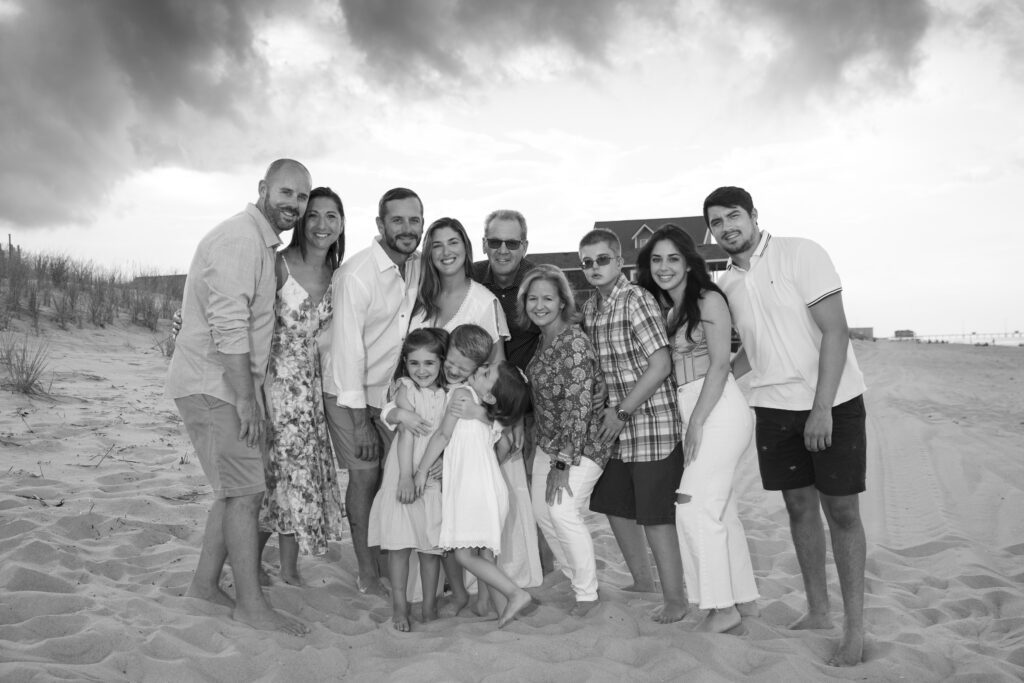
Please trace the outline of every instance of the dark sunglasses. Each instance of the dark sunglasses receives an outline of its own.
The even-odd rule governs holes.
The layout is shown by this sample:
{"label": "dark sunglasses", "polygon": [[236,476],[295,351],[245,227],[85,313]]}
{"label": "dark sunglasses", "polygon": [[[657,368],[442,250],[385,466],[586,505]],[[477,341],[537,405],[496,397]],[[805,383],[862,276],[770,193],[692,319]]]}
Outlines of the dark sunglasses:
{"label": "dark sunglasses", "polygon": [[588,270],[596,266],[603,267],[608,265],[615,257],[605,254],[600,256],[595,259],[585,258],[581,260],[582,270]]}
{"label": "dark sunglasses", "polygon": [[508,250],[513,251],[520,249],[523,243],[522,240],[511,239],[505,240],[493,238],[487,238],[486,241],[487,247],[495,250],[499,249],[504,245]]}

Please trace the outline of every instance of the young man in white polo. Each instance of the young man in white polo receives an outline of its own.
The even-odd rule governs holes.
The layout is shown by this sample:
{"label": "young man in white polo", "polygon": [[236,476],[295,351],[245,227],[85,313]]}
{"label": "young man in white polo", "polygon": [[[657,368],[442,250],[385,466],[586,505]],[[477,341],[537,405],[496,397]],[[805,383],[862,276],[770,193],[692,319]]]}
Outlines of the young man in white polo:
{"label": "young man in white polo", "polygon": [[758,458],[764,489],[782,491],[808,602],[808,613],[791,626],[796,629],[831,629],[825,569],[825,537],[819,507],[828,522],[845,611],[843,639],[828,664],[851,667],[863,659],[863,607],[866,540],[859,512],[859,494],[865,490],[866,454],[864,380],[853,353],[842,300],[840,280],[827,253],[818,244],[803,238],[776,237],[758,228],[758,215],[749,192],[737,187],[719,187],[706,198],[702,213],[717,242],[731,255],[729,267],[718,283],[726,294],[743,346],[732,365],[736,376],[752,371],[750,403],[755,408]]}

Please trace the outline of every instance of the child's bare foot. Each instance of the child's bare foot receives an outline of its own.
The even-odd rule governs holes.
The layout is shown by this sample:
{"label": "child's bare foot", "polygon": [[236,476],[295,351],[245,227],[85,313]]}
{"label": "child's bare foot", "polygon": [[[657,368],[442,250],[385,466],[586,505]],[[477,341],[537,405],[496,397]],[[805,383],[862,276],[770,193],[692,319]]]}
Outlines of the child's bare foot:
{"label": "child's bare foot", "polygon": [[653,620],[659,623],[665,624],[672,623],[682,620],[689,610],[688,603],[684,601],[666,600],[661,609],[653,616]]}
{"label": "child's bare foot", "polygon": [[653,581],[649,582],[643,581],[645,582],[635,582],[623,588],[622,590],[628,592],[645,592],[643,593],[655,592],[655,587]]}
{"label": "child's bare foot", "polygon": [[581,617],[585,616],[595,607],[600,603],[597,599],[589,601],[577,601],[574,607],[569,612],[569,616]]}
{"label": "child's bare foot", "polygon": [[379,577],[375,577],[365,580],[361,576],[356,579],[357,590],[361,593],[375,595],[384,598],[390,598],[390,593]]}
{"label": "child's bare foot", "polygon": [[483,598],[479,598],[473,603],[472,610],[477,616],[484,617],[488,616],[492,611],[490,599],[485,594]]}
{"label": "child's bare foot", "polygon": [[235,608],[235,602],[233,598],[221,589],[219,585],[212,587],[202,587],[193,582],[186,591],[185,596],[205,600],[212,603],[231,608]]}
{"label": "child's bare foot", "polygon": [[863,656],[864,637],[862,629],[850,629],[848,628],[844,630],[843,637],[836,651],[827,663],[829,666],[838,667],[856,666],[862,662]]}
{"label": "child's bare foot", "polygon": [[695,631],[709,633],[723,633],[732,629],[741,624],[742,620],[741,614],[735,606],[722,609],[710,609],[704,619],[696,626]]}
{"label": "child's bare foot", "polygon": [[432,621],[437,620],[439,616],[438,610],[436,604],[432,607],[423,607],[421,610],[422,620],[424,623],[428,623]]}
{"label": "child's bare foot", "polygon": [[498,627],[501,628],[513,620],[517,616],[527,610],[533,603],[533,598],[528,592],[522,589],[518,589],[510,598],[498,621]]}
{"label": "child's bare foot", "polygon": [[394,611],[392,620],[394,629],[401,632],[409,632],[411,629],[408,604],[402,609],[396,608]]}
{"label": "child's bare foot", "polygon": [[792,630],[802,630],[829,629],[834,626],[828,614],[816,614],[807,613],[788,627]]}
{"label": "child's bare foot", "polygon": [[742,617],[746,618],[749,617],[756,617],[760,616],[760,610],[755,600],[736,604],[736,608]]}
{"label": "child's bare foot", "polygon": [[464,596],[453,595],[449,602],[446,603],[439,611],[441,617],[448,618],[458,616],[461,611],[465,609],[469,602],[469,594],[462,595]]}
{"label": "child's bare foot", "polygon": [[305,636],[309,631],[309,627],[301,621],[288,616],[268,606],[250,611],[245,611],[237,606],[232,615],[234,619],[259,630],[278,631],[297,636]]}

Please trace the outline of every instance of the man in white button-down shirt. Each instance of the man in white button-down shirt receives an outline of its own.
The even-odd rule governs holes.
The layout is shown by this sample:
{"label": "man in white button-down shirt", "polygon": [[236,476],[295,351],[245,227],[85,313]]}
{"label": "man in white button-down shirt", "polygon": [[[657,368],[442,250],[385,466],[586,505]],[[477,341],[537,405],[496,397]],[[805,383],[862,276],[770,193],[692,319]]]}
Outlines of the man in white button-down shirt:
{"label": "man in white button-down shirt", "polygon": [[407,188],[394,188],[385,193],[379,201],[377,223],[379,235],[368,248],[347,259],[334,273],[332,283],[334,314],[323,360],[324,396],[329,431],[339,467],[348,469],[349,479],[345,500],[359,571],[358,590],[384,596],[388,593],[381,582],[378,564],[379,552],[367,546],[367,527],[370,508],[379,484],[382,462],[394,433],[381,424],[380,411],[386,401],[387,390],[399,359],[419,285],[420,259],[416,251],[423,233],[423,205],[417,194]]}

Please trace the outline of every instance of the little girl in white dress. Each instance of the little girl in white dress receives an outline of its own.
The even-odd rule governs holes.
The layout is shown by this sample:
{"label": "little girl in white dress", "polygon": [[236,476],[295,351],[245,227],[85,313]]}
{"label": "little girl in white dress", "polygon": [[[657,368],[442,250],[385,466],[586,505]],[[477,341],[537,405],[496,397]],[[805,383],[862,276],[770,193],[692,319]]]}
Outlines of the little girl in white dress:
{"label": "little girl in white dress", "polygon": [[489,426],[479,420],[456,417],[447,409],[440,426],[430,439],[416,472],[415,482],[417,493],[426,488],[429,468],[443,451],[442,518],[439,545],[453,551],[458,562],[492,590],[492,597],[503,596],[505,601],[498,624],[501,628],[533,603],[530,594],[514,583],[495,563],[495,556],[501,552],[502,528],[508,513],[509,493],[496,458],[495,443],[501,436],[501,425],[510,425],[520,420],[530,404],[530,392],[525,380],[517,368],[506,362],[481,365],[469,378],[466,384],[452,390],[449,402],[464,396],[475,403],[484,403],[494,424]]}
{"label": "little girl in white dress", "polygon": [[[422,436],[403,428],[393,441],[385,462],[380,488],[371,507],[368,523],[368,544],[388,550],[388,572],[392,587],[393,627],[401,632],[410,630],[409,601],[406,589],[410,571],[410,556],[413,550],[417,552],[420,578],[423,586],[437,586],[440,566],[441,490],[437,480],[428,480],[418,491],[414,482],[414,474],[423,457],[430,434]],[[394,398],[397,408],[412,412],[437,427],[444,412],[446,395],[441,372],[448,336],[444,329],[422,328],[409,334],[404,342]],[[437,617],[436,591],[423,591],[422,614],[425,622]]]}

